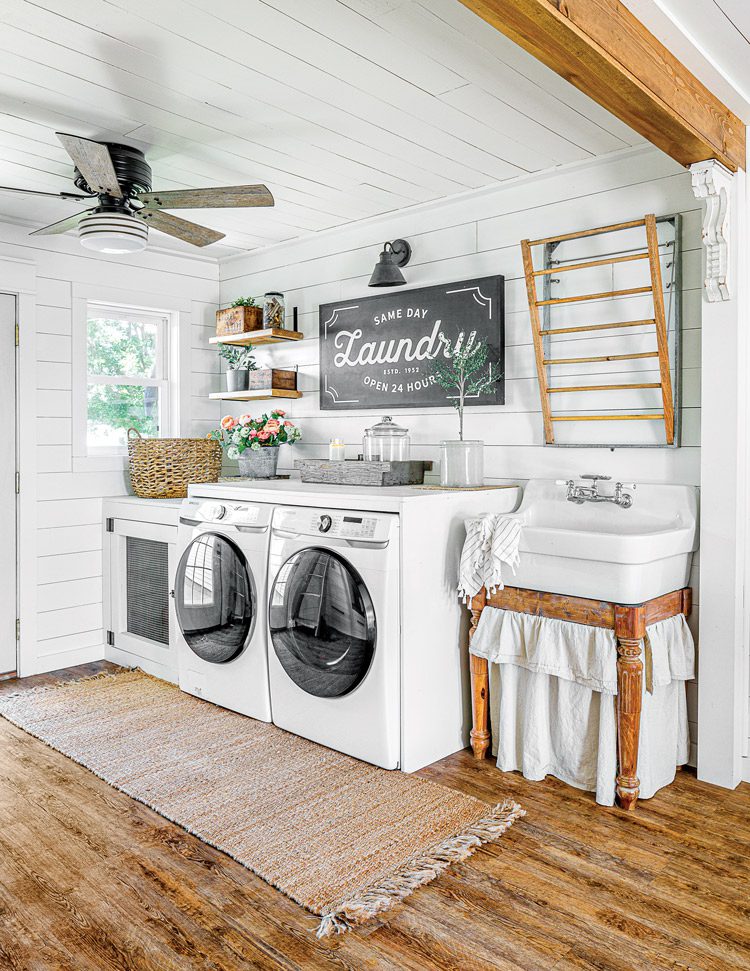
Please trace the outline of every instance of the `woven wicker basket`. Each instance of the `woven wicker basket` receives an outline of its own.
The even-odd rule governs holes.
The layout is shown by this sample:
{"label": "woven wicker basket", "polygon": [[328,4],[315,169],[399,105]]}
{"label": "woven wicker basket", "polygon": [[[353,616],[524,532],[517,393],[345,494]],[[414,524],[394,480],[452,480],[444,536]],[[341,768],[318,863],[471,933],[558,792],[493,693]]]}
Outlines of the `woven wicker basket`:
{"label": "woven wicker basket", "polygon": [[222,463],[222,447],[217,441],[195,438],[169,438],[143,439],[135,428],[128,429],[128,449],[131,485],[136,496],[144,498],[184,498],[187,494],[188,483],[218,482]]}

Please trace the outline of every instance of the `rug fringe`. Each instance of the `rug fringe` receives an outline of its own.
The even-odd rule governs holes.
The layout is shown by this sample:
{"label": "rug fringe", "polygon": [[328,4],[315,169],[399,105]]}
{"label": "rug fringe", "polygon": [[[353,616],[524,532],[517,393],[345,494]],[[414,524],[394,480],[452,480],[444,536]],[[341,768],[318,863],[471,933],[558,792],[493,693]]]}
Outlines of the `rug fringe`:
{"label": "rug fringe", "polygon": [[395,873],[378,884],[328,910],[322,915],[317,932],[317,938],[343,933],[389,909],[412,893],[421,886],[432,881],[452,864],[466,859],[482,844],[493,841],[503,835],[515,821],[527,814],[514,800],[507,800],[493,808],[489,816],[483,818],[462,833],[447,839],[436,846],[414,857]]}

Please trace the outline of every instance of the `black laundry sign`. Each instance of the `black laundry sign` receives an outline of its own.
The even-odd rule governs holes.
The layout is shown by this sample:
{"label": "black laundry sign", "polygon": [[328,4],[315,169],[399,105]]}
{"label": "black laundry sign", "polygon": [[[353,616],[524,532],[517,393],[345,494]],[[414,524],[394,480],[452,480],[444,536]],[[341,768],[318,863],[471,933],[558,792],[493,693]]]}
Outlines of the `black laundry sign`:
{"label": "black laundry sign", "polygon": [[[443,407],[449,404],[454,393],[439,387],[432,373],[431,362],[439,355],[460,343],[484,340],[490,347],[490,358],[504,375],[504,277],[497,275],[437,286],[379,294],[369,297],[321,305],[319,309],[320,357],[320,410],[344,410]],[[504,404],[504,377],[489,392],[466,400],[468,405]]]}

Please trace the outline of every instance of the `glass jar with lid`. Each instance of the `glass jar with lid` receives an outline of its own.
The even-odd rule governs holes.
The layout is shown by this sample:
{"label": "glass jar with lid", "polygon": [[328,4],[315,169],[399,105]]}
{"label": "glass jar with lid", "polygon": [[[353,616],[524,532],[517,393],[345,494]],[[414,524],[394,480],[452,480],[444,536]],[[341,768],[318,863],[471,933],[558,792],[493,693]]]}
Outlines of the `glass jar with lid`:
{"label": "glass jar with lid", "polygon": [[285,307],[284,294],[277,292],[269,292],[264,294],[263,301],[263,329],[284,329],[285,325]]}
{"label": "glass jar with lid", "polygon": [[365,430],[363,438],[363,456],[366,461],[409,461],[410,439],[407,429],[396,424],[391,417],[385,415],[380,422]]}

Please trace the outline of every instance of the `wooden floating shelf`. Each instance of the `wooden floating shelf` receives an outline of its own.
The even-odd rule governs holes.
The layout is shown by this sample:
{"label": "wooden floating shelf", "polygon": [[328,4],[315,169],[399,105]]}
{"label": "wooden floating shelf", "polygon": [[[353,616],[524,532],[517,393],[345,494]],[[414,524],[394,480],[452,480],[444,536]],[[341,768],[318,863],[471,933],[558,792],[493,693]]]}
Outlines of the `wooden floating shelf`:
{"label": "wooden floating shelf", "polygon": [[259,400],[269,400],[273,398],[279,398],[296,399],[302,397],[303,392],[290,390],[270,389],[259,389],[255,391],[250,390],[233,392],[223,391],[225,392],[212,393],[208,396],[212,399],[221,400],[248,401]]}
{"label": "wooden floating shelf", "polygon": [[240,334],[219,336],[209,338],[209,343],[213,345],[218,344],[227,344],[239,346],[248,346],[269,344],[287,341],[295,341],[303,339],[303,334],[297,331],[293,331],[277,328],[252,331]]}

